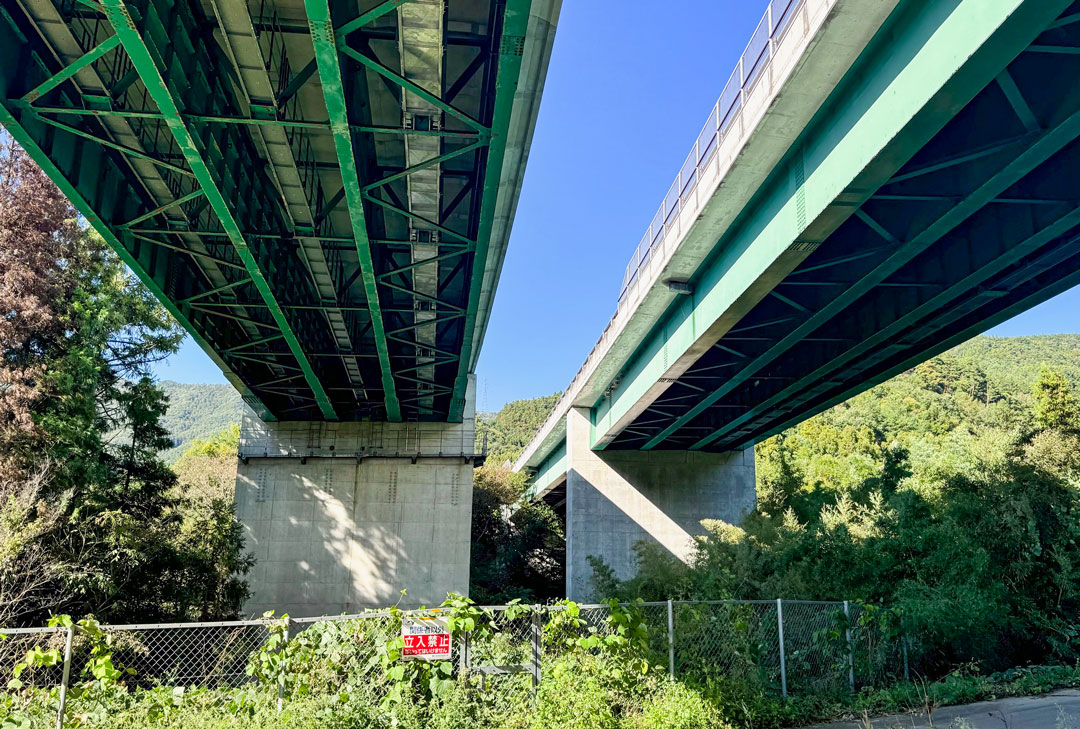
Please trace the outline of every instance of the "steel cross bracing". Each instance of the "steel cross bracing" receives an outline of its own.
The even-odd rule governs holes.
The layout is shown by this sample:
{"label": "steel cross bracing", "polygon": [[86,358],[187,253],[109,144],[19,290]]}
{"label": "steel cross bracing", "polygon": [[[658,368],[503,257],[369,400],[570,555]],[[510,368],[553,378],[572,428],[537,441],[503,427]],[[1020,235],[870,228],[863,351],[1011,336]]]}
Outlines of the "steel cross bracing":
{"label": "steel cross bracing", "polygon": [[1080,3],[1048,27],[926,145],[863,202],[852,194],[853,213],[826,239],[807,244],[817,248],[607,447],[728,450],[757,442],[839,402],[1079,282],[1080,274],[1080,90],[1074,81],[1080,71]]}
{"label": "steel cross bracing", "polygon": [[461,419],[501,169],[529,16],[529,0],[341,2],[286,0],[246,3],[151,0],[25,1],[0,16],[5,67],[0,90],[0,119],[217,363],[265,419]]}

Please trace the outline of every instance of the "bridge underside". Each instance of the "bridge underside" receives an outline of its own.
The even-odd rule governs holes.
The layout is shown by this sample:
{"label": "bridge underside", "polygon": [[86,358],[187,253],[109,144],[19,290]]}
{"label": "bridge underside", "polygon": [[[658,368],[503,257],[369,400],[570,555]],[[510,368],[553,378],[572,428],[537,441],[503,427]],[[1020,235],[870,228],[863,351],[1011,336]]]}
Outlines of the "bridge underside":
{"label": "bridge underside", "polygon": [[[621,450],[699,450],[720,452],[746,447],[833,405],[1080,282],[1080,84],[1080,3],[1029,30],[1031,42],[1017,51],[985,48],[979,71],[991,79],[925,143],[908,151],[896,149],[864,170],[798,237],[790,249],[806,257],[759,295],[753,307],[718,338],[697,343],[702,354],[681,373],[653,389],[661,392],[622,429],[606,430],[597,414],[594,447]],[[948,110],[949,98],[936,102],[942,111]],[[953,90],[952,103],[964,92]]]}
{"label": "bridge underside", "polygon": [[[209,354],[263,419],[318,420],[462,421],[468,378],[475,362],[505,247],[551,38],[550,18],[530,17],[530,0],[267,0],[261,3],[190,0],[18,0],[5,4],[0,24],[0,120]],[[544,4],[551,17],[558,3]]]}

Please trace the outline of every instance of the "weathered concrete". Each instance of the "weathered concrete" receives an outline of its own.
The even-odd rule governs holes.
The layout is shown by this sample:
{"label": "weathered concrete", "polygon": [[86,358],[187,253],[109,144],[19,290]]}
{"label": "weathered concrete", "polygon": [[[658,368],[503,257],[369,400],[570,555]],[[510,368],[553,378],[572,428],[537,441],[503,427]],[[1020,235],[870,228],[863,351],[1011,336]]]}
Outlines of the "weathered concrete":
{"label": "weathered concrete", "polygon": [[246,546],[258,559],[250,579],[253,595],[244,608],[253,615],[270,609],[296,616],[332,614],[395,604],[402,589],[408,590],[403,606],[440,603],[448,592],[467,594],[469,582],[474,427],[474,389],[471,385],[463,423],[385,423],[265,422],[246,416],[242,430],[236,493],[237,514],[245,529]]}
{"label": "weathered concrete", "polygon": [[632,577],[636,569],[633,546],[641,540],[653,540],[684,561],[691,553],[694,535],[705,534],[700,521],[713,518],[736,523],[755,506],[755,477],[753,449],[720,454],[680,451],[593,451],[590,447],[590,420],[587,408],[572,408],[567,415],[566,527],[567,545],[566,590],[570,600],[590,601],[604,596],[592,594],[590,579],[592,572],[587,557],[599,556],[612,566],[620,580]]}
{"label": "weathered concrete", "polygon": [[1080,690],[1066,689],[1035,697],[1014,697],[959,706],[939,708],[933,711],[932,718],[924,714],[906,714],[877,717],[867,720],[856,720],[836,722],[814,726],[808,729],[930,729],[937,727],[964,729],[1065,729],[1080,726]]}

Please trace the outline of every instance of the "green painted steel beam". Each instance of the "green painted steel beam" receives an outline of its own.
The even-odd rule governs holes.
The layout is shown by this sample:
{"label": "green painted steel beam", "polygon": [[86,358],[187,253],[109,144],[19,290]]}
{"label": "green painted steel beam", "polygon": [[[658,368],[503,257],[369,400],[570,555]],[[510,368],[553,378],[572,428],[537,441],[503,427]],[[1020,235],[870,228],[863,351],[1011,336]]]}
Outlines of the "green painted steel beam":
{"label": "green painted steel beam", "polygon": [[198,189],[180,197],[176,198],[130,220],[119,225],[122,228],[127,228],[156,216],[173,208],[178,207],[196,198],[203,196],[205,193],[203,189]]}
{"label": "green painted steel beam", "polygon": [[[866,276],[834,299],[807,322],[817,320],[813,328],[827,320],[846,305],[896,270],[901,265],[923,251],[1033,170],[1080,136],[1080,112],[1076,112],[1042,134],[1019,156],[1011,160],[976,189],[885,260]],[[882,329],[837,359],[838,366],[867,351],[874,346],[882,346],[904,326],[942,306],[978,282],[964,281],[931,298],[932,306],[924,305],[916,308],[889,326]],[[695,450],[705,447],[733,430],[765,407],[765,402],[714,431],[690,447]],[[1064,216],[1055,224],[1034,237],[1036,241],[1047,242],[1080,222],[1076,212]],[[751,377],[760,366],[757,360],[742,372],[702,401],[710,404],[729,392],[735,384]],[[986,267],[986,271],[996,271],[1009,262],[1017,260],[1022,252],[1026,252],[1029,241],[1013,247],[1008,256],[1002,256]],[[809,331],[812,327],[805,324],[760,357],[767,363],[786,350],[785,343],[804,327]],[[771,408],[779,401],[770,397],[766,402]],[[823,377],[823,368],[811,374],[817,378]],[[789,398],[794,391],[794,385],[784,390]],[[806,385],[811,375],[799,381]]]}
{"label": "green painted steel beam", "polygon": [[474,151],[486,142],[482,140],[471,143],[459,148],[430,158],[374,182],[363,185],[360,190],[366,192],[394,181],[408,176],[418,171],[423,170]]}
{"label": "green painted steel beam", "polygon": [[373,22],[380,17],[394,10],[410,0],[385,0],[358,17],[340,26],[335,32],[336,40],[343,45],[345,36],[354,31]]}
{"label": "green painted steel beam", "polygon": [[319,70],[324,98],[329,117],[352,227],[379,360],[387,418],[391,422],[400,422],[402,417],[390,360],[388,341],[385,331],[364,208],[364,199],[354,153],[338,46],[333,27],[328,0],[304,0]]}
{"label": "green painted steel beam", "polygon": [[554,448],[532,475],[526,496],[531,499],[548,490],[562,481],[566,476],[568,468],[566,441],[564,437]]}
{"label": "green painted steel beam", "polygon": [[[671,364],[690,357],[711,326],[722,319],[751,283],[770,277],[793,241],[805,232],[796,226],[798,207],[805,205],[805,220],[828,222],[830,232],[841,222],[843,209],[854,210],[849,201],[836,205],[856,179],[866,197],[896,174],[897,170],[1005,67],[1062,9],[1066,0],[1038,4],[1017,0],[959,0],[951,10],[937,4],[913,5],[890,41],[881,40],[863,56],[875,65],[849,75],[843,102],[828,109],[795,147],[806,169],[805,183],[794,189],[784,174],[776,175],[728,238],[720,240],[714,257],[695,276],[695,293],[676,302],[663,320],[659,321],[631,360],[611,398],[597,403],[592,414],[600,442],[592,447],[603,448],[635,410],[655,396],[655,385],[670,372]],[[734,379],[742,379],[794,345],[875,284],[919,247],[919,242],[901,242],[905,252],[831,302],[780,342],[767,358],[750,358],[753,364]],[[939,236],[964,219],[959,208],[925,236]],[[1033,135],[1024,135],[998,147],[997,152],[1026,149]]]}
{"label": "green painted steel beam", "polygon": [[[241,263],[227,260],[217,256],[181,246],[160,241],[146,236],[135,234],[130,231],[125,231],[131,234],[132,238],[150,243],[163,248],[190,255],[194,257],[214,262],[217,265],[241,270],[246,272],[247,268]],[[121,226],[117,226],[118,230],[124,231]]]}
{"label": "green painted steel beam", "polygon": [[75,208],[116,253],[181,326],[186,330],[193,340],[222,371],[231,384],[238,390],[248,405],[264,420],[273,421],[275,417],[256,394],[252,391],[178,306],[172,301],[154,278],[124,244],[113,229],[100,217],[88,200],[57,166],[15,115],[16,110],[0,99],[0,124],[30,156],[59,188]]}
{"label": "green painted steel beam", "polygon": [[[481,292],[494,220],[496,201],[499,191],[511,114],[521,69],[521,56],[511,52],[500,52],[495,83],[495,96],[491,127],[491,136],[484,173],[479,225],[471,275],[461,355],[455,379],[448,420],[458,423],[463,417],[473,343],[472,333],[477,324]],[[504,14],[501,38],[495,47],[504,48],[501,39],[513,36],[523,37],[527,34],[531,0],[508,0]]]}
{"label": "green painted steel beam", "polygon": [[109,37],[49,78],[24,95],[21,100],[28,103],[36,100],[49,91],[55,88],[68,79],[73,77],[78,72],[120,45],[119,38],[115,35]]}
{"label": "green painted steel beam", "polygon": [[1045,287],[971,326],[950,336],[932,347],[874,376],[855,385],[802,413],[768,429],[745,446],[762,441],[785,430],[810,417],[848,400],[852,397],[893,377],[978,335],[1003,322],[1080,284],[1080,269]]}
{"label": "green painted steel beam", "polygon": [[187,176],[195,176],[190,170],[152,156],[140,150],[122,145],[107,139],[101,138],[42,115],[35,115],[41,122],[109,148],[116,150],[133,157],[139,158],[176,173]]}
{"label": "green painted steel beam", "polygon": [[294,75],[287,86],[278,96],[276,101],[279,109],[298,92],[303,85],[314,75],[317,70],[317,61],[313,58],[306,66]]}
{"label": "green painted steel beam", "polygon": [[366,191],[363,195],[365,199],[384,208],[410,218],[445,235],[455,238],[470,246],[475,247],[478,243],[464,235],[417,214],[407,209],[397,206],[374,195]]}
{"label": "green painted steel beam", "polygon": [[405,272],[426,264],[433,263],[461,256],[472,251],[467,248],[461,248],[450,252],[430,257],[415,260],[409,263],[378,274],[379,279],[385,278]]}
{"label": "green painted steel beam", "polygon": [[[480,122],[461,110],[420,86],[365,55],[347,46],[342,46],[341,51],[354,60],[390,80],[390,81],[465,123],[482,135],[488,135],[490,130]],[[523,3],[528,4],[528,0],[516,0],[517,4]],[[515,65],[520,69],[520,59]],[[516,86],[517,75],[513,78]],[[527,9],[525,20],[527,24]],[[511,0],[512,5],[515,0]]]}
{"label": "green painted steel beam", "polygon": [[177,301],[178,305],[192,302],[202,298],[224,292],[251,282],[251,278],[246,278],[238,281],[213,288],[192,296]]}
{"label": "green painted steel beam", "polygon": [[165,120],[209,202],[259,292],[270,308],[271,315],[303,373],[323,416],[330,420],[336,420],[338,416],[320,380],[304,353],[303,348],[275,297],[274,293],[242,233],[231,208],[202,156],[198,144],[190,131],[151,51],[142,36],[126,5],[125,0],[101,0],[101,6],[140,77]]}

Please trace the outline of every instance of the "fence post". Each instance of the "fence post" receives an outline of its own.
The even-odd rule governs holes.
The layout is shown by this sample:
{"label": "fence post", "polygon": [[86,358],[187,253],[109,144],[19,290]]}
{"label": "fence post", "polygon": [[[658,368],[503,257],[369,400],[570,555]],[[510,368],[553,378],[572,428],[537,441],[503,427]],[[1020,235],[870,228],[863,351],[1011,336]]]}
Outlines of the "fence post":
{"label": "fence post", "polygon": [[[285,677],[284,672],[287,668],[287,663],[283,662],[279,668],[278,685],[277,712],[281,712],[283,705],[285,682]],[[287,614],[283,619],[284,626],[283,639],[279,652],[284,654],[290,637],[291,619]],[[284,662],[284,655],[282,657]]]}
{"label": "fence post", "polygon": [[844,600],[844,613],[846,620],[846,640],[848,648],[848,676],[849,688],[852,693],[855,693],[854,667],[854,649],[850,626],[849,601]]}
{"label": "fence post", "polygon": [[541,663],[542,659],[542,644],[543,618],[541,613],[540,606],[534,606],[532,621],[532,670],[533,692],[535,695],[539,688],[542,676],[542,667]]}
{"label": "fence post", "polygon": [[906,636],[901,636],[901,640],[904,666],[904,677],[906,682],[910,681],[909,669],[908,642]]}
{"label": "fence post", "polygon": [[465,631],[460,640],[460,644],[461,646],[459,655],[458,668],[459,675],[463,676],[468,674],[470,667],[468,650],[469,652],[469,634]]}
{"label": "fence post", "polygon": [[74,626],[68,626],[66,630],[62,677],[60,689],[56,729],[63,729],[64,720],[66,711],[67,690],[69,685],[71,657],[74,631]]}
{"label": "fence post", "polygon": [[781,598],[777,598],[776,603],[777,610],[778,628],[779,655],[782,695],[786,698],[788,694],[787,690],[786,667],[782,607],[782,602]]}
{"label": "fence post", "polygon": [[674,627],[674,620],[673,603],[671,599],[667,599],[668,642],[669,664],[669,673],[671,680],[675,680],[675,658]]}

